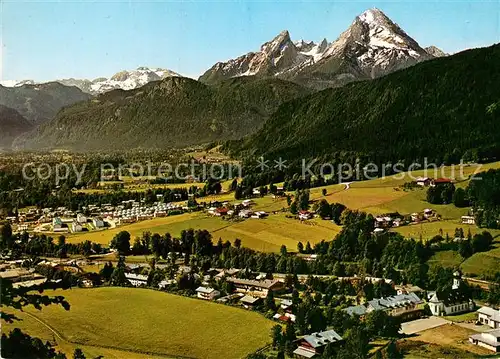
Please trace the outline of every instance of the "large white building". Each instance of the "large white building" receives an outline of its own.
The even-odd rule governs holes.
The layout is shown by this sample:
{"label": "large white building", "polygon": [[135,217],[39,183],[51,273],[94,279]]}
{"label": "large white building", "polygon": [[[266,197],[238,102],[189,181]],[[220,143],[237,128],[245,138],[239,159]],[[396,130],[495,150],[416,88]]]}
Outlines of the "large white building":
{"label": "large white building", "polygon": [[450,291],[433,293],[428,304],[433,315],[437,316],[457,314],[474,310],[475,304],[470,295],[462,290],[463,288],[461,284],[461,274],[457,270],[454,274],[452,289]]}

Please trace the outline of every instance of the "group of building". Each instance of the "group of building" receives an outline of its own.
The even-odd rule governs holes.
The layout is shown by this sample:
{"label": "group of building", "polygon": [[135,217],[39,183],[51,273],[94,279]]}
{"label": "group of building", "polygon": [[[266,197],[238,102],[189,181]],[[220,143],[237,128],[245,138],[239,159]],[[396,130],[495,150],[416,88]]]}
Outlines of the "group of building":
{"label": "group of building", "polygon": [[254,203],[252,199],[247,199],[240,202],[232,204],[228,202],[214,203],[207,209],[207,214],[218,217],[237,217],[242,219],[253,218],[259,219],[267,217],[268,213],[264,211],[255,211],[251,208]]}

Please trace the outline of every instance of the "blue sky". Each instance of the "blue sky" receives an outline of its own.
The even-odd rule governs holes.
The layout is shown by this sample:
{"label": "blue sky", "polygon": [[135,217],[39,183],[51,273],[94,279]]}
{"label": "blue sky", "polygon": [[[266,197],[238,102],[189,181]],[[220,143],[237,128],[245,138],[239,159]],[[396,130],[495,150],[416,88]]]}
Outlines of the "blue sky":
{"label": "blue sky", "polygon": [[229,59],[250,51],[257,51],[262,43],[271,39],[283,29],[289,29],[293,41],[303,39],[318,41],[325,37],[331,42],[350,25],[355,16],[372,7],[379,8],[423,46],[435,45],[450,53],[473,47],[485,46],[500,42],[500,1],[355,1],[228,1],[108,1],[50,1],[0,0],[2,37],[1,79],[31,79],[42,81],[68,77],[85,78],[108,77],[120,70],[147,66],[168,68],[187,76],[197,77],[217,61]]}

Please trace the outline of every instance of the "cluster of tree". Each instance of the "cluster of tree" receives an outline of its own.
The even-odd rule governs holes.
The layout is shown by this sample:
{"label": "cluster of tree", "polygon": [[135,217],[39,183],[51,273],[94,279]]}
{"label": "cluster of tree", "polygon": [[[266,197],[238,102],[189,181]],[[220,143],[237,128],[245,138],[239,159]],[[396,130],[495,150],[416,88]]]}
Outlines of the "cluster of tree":
{"label": "cluster of tree", "polygon": [[296,214],[301,211],[304,211],[309,209],[309,203],[310,193],[308,189],[298,189],[293,197],[293,201],[291,197],[287,197],[287,201],[289,206],[290,206],[290,211],[292,214]]}
{"label": "cluster of tree", "polygon": [[315,205],[316,212],[321,218],[326,219],[330,219],[334,221],[339,226],[342,222],[342,215],[344,211],[347,207],[340,203],[328,203],[328,200],[323,199],[318,202]]}
{"label": "cluster of tree", "polygon": [[94,254],[100,254],[105,252],[102,246],[98,243],[91,242],[87,240],[79,243],[66,243],[66,238],[62,235],[57,238],[57,242],[51,237],[44,234],[29,234],[25,232],[14,235],[12,233],[12,229],[9,223],[5,223],[0,228],[0,250],[5,251],[10,251],[12,258],[18,258],[25,254],[35,256],[48,256],[53,257],[66,258],[68,254],[75,254],[87,256]]}
{"label": "cluster of tree", "polygon": [[455,186],[451,183],[447,183],[445,184],[441,184],[434,186],[429,187],[427,191],[427,201],[432,204],[448,204],[454,202],[455,197],[454,196],[455,190]]}
{"label": "cluster of tree", "polygon": [[472,236],[469,230],[467,237],[459,241],[458,250],[459,254],[464,258],[467,258],[471,256],[475,253],[488,251],[490,249],[493,242],[493,237],[489,232],[485,231],[478,233]]}
{"label": "cluster of tree", "polygon": [[498,185],[500,182],[500,170],[491,170],[474,175],[466,189],[467,196],[473,208],[476,224],[481,227],[492,228],[499,228],[500,210],[500,186]]}
{"label": "cluster of tree", "polygon": [[[52,305],[61,305],[64,309],[69,310],[71,305],[61,296],[50,296],[44,295],[44,290],[57,288],[55,284],[51,282],[46,283],[29,287],[22,287],[14,288],[12,283],[9,279],[0,278],[0,288],[2,301],[1,307],[10,309],[9,311],[1,310],[0,312],[2,321],[9,323],[20,320],[15,313],[21,311],[25,308],[30,306],[40,310],[45,306]],[[4,358],[21,358],[64,359],[67,357],[63,353],[57,352],[50,343],[44,342],[38,338],[31,337],[17,328],[7,333],[3,331],[1,339],[1,356]]]}

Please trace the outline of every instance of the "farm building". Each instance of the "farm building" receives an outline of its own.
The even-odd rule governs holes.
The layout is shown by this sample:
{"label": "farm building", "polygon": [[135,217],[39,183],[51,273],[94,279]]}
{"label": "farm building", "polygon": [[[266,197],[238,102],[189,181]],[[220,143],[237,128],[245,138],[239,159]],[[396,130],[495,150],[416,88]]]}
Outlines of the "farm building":
{"label": "farm building", "polygon": [[418,177],[415,182],[420,186],[429,186],[431,183],[432,179],[428,177]]}
{"label": "farm building", "polygon": [[478,315],[478,321],[482,324],[484,324],[490,326],[490,327],[495,329],[500,328],[500,311],[492,308],[491,307],[483,306],[477,311]]}
{"label": "farm building", "polygon": [[491,331],[490,331],[472,335],[468,338],[470,342],[475,345],[481,346],[494,352],[498,352],[500,347],[500,329],[496,329]]}
{"label": "farm building", "polygon": [[332,343],[339,344],[343,341],[342,337],[333,330],[328,330],[323,332],[314,333],[305,336],[300,340],[298,348],[293,352],[298,358],[311,358],[319,356],[323,353],[324,349],[327,345]]}
{"label": "farm building", "polygon": [[306,210],[300,210],[298,216],[300,220],[307,220],[313,218],[313,213],[310,212]]}

